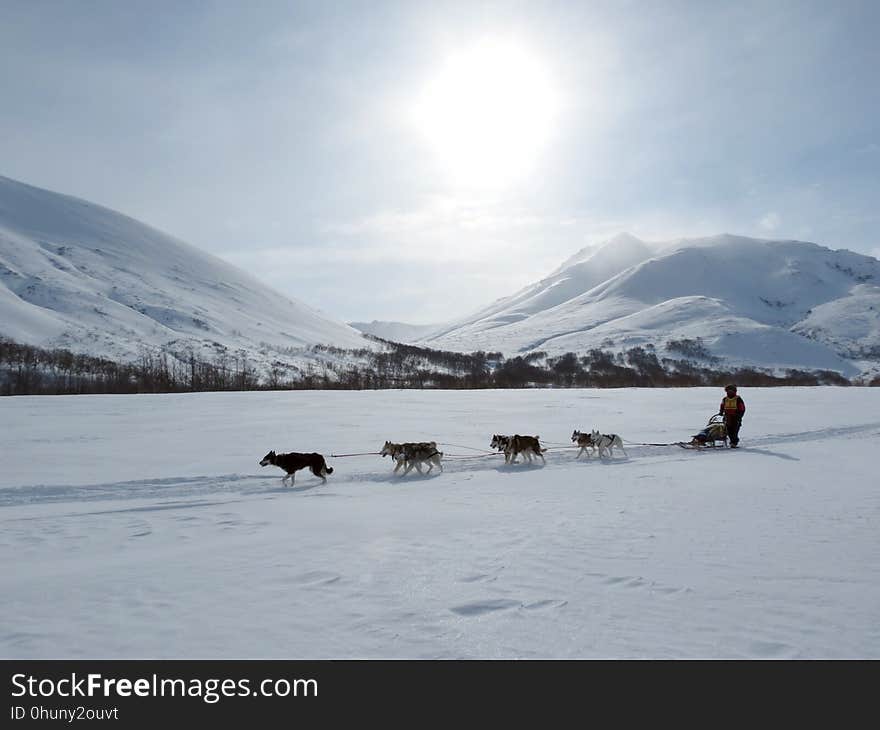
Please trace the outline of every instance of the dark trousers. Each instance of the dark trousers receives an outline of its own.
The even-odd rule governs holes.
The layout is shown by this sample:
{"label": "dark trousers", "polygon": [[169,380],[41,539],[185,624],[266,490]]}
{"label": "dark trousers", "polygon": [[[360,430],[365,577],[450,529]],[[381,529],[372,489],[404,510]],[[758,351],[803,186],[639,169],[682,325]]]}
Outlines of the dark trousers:
{"label": "dark trousers", "polygon": [[741,419],[737,418],[731,418],[725,417],[725,424],[729,439],[731,445],[736,446],[739,442],[739,433],[741,426]]}

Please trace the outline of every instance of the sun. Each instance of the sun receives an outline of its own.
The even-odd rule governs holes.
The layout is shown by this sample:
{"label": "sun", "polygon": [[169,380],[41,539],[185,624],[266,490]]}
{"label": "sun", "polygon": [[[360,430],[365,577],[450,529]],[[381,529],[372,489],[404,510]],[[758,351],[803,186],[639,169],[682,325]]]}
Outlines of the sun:
{"label": "sun", "polygon": [[558,95],[550,73],[537,57],[522,46],[511,42],[484,41],[450,56],[441,67],[438,74],[424,86],[415,106],[415,122],[441,167],[459,184],[482,187],[504,185],[518,180],[532,169],[552,134],[558,109]]}

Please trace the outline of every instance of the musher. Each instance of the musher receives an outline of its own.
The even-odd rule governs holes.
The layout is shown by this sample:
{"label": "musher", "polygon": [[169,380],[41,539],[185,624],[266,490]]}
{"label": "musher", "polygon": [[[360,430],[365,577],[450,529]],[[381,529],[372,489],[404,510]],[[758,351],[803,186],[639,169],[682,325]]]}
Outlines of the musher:
{"label": "musher", "polygon": [[742,419],[746,410],[743,399],[737,395],[737,386],[730,384],[725,387],[726,396],[722,399],[719,411],[719,415],[723,416],[729,439],[731,448],[737,448],[739,441],[739,433],[742,423]]}

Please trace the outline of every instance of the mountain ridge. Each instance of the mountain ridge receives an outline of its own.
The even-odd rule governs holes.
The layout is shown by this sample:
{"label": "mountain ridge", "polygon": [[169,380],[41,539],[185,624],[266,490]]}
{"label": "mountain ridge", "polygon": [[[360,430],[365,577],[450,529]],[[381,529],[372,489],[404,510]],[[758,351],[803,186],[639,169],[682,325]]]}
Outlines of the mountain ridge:
{"label": "mountain ridge", "polygon": [[[499,351],[508,356],[545,352],[551,356],[601,349],[618,352],[641,346],[674,360],[683,343],[699,343],[690,349],[710,361],[775,370],[796,369],[833,370],[849,377],[880,369],[880,260],[844,249],[833,250],[811,242],[749,238],[732,234],[649,243],[627,233],[581,248],[547,276],[462,318],[433,326],[398,322],[354,322],[361,331],[277,292],[227,262],[119,212],[67,195],[50,192],[0,175],[0,336],[22,343],[129,361],[150,350],[205,359],[243,356],[265,371],[280,366],[302,371],[328,358],[347,362],[344,350],[376,349],[382,346],[361,333],[450,352]],[[326,345],[319,359],[312,352],[317,345]]]}
{"label": "mountain ridge", "polygon": [[[425,346],[464,351],[499,351],[508,355],[545,351],[552,355],[601,348],[619,351],[634,346],[655,346],[660,354],[668,354],[667,342],[693,338],[704,342],[707,352],[733,363],[779,369],[791,368],[832,369],[850,376],[876,366],[855,360],[880,354],[880,260],[844,249],[834,250],[810,242],[750,238],[731,234],[646,244],[630,234],[621,234],[600,244],[582,249],[547,276],[417,342]],[[857,311],[861,314],[858,325],[847,325],[847,316]]]}
{"label": "mountain ridge", "polygon": [[274,291],[249,274],[223,260],[126,215],[72,196],[56,193],[0,176],[0,334],[23,343],[46,347],[60,347],[87,354],[131,361],[145,350],[193,351],[204,357],[242,352],[263,365],[319,343],[348,348],[370,346],[360,333],[305,304]]}

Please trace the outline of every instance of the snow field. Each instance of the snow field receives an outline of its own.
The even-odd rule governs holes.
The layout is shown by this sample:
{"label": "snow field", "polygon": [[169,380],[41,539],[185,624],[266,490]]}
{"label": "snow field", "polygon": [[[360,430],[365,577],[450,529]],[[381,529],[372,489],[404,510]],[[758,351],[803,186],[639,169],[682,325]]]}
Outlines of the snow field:
{"label": "snow field", "polygon": [[[547,466],[504,465],[501,458],[445,461],[443,475],[391,477],[392,462],[375,456],[332,459],[329,454],[379,450],[384,440],[437,440],[446,454],[476,454],[447,443],[487,449],[492,433],[539,433],[543,442],[565,444],[574,428],[620,433],[629,443],[687,440],[715,411],[722,394],[717,389],[313,392],[7,398],[0,400],[5,465],[0,475],[0,657],[416,657],[420,658],[485,657],[880,657],[880,547],[877,530],[880,502],[871,458],[880,439],[879,390],[855,388],[743,389],[748,408],[739,451],[697,452],[626,444],[627,457],[574,461],[575,450],[547,451]],[[272,449],[323,452],[335,470],[326,483],[298,471],[295,487],[281,487],[282,471],[256,463]]]}

